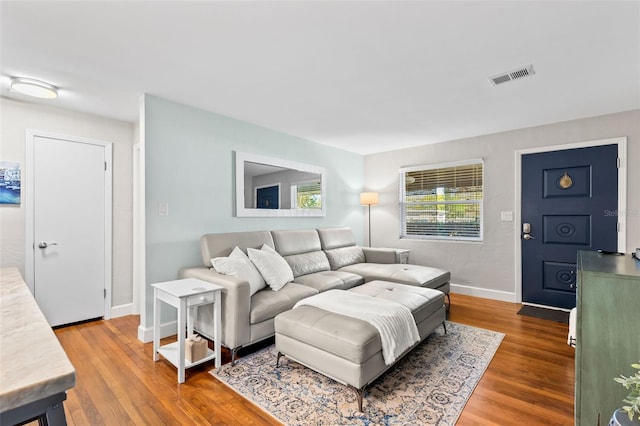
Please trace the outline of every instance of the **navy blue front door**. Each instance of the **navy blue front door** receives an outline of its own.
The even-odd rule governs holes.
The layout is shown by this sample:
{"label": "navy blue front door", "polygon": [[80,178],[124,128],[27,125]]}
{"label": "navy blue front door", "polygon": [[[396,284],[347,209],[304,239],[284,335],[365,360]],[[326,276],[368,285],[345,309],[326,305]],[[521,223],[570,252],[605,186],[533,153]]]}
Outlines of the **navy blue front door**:
{"label": "navy blue front door", "polygon": [[257,203],[256,207],[260,209],[279,209],[279,187],[276,185],[257,189]]}
{"label": "navy blue front door", "polygon": [[522,301],[532,303],[569,309],[576,305],[575,285],[576,281],[576,259],[578,250],[594,250],[617,251],[617,214],[618,198],[617,145],[602,146],[523,155],[522,160],[522,277]]}

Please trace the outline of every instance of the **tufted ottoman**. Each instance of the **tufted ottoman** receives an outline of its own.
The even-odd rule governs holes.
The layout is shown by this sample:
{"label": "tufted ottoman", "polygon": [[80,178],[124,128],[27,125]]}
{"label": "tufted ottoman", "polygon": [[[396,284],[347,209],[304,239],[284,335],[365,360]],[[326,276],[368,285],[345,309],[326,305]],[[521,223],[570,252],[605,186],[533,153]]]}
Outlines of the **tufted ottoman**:
{"label": "tufted ottoman", "polygon": [[[362,402],[364,388],[391,367],[384,362],[380,337],[376,328],[365,321],[334,313],[313,306],[301,306],[275,316],[275,339],[278,352],[277,366],[281,356],[285,356],[301,364],[350,387],[356,392],[359,410],[362,411]],[[416,322],[421,342],[440,325],[445,326],[445,317],[444,294],[438,290],[384,281],[374,280],[346,291],[359,293],[402,304],[410,309]],[[410,351],[419,342],[402,354],[396,361]]]}

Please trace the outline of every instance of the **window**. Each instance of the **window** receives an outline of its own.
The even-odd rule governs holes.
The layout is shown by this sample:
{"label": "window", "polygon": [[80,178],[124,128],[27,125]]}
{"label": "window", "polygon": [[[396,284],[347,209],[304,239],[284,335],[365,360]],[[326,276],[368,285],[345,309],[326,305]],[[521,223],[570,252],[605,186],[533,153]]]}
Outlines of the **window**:
{"label": "window", "polygon": [[410,167],[400,169],[400,190],[401,238],[437,239],[482,241],[483,186],[483,159],[476,159],[467,161]]}
{"label": "window", "polygon": [[309,182],[305,183],[291,184],[291,198],[293,202],[293,208],[300,209],[319,209],[322,207],[321,192],[321,186],[320,182]]}

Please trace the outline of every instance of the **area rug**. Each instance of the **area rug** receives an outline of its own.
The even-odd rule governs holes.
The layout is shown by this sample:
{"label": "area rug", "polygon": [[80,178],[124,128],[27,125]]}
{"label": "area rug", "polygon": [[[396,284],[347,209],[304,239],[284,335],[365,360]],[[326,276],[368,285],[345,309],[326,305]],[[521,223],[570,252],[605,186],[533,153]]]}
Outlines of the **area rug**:
{"label": "area rug", "polygon": [[282,358],[279,369],[275,367],[277,353],[273,345],[239,359],[233,367],[228,363],[219,370],[210,372],[218,379],[286,425],[454,425],[475,387],[481,378],[503,339],[504,334],[447,321],[447,335],[441,327],[388,371],[366,388],[363,412],[358,412],[355,393],[346,387],[287,358]]}
{"label": "area rug", "polygon": [[569,322],[569,312],[551,309],[542,308],[528,305],[524,305],[518,313],[520,315],[529,316],[541,319],[549,320],[566,324],[570,323]]}

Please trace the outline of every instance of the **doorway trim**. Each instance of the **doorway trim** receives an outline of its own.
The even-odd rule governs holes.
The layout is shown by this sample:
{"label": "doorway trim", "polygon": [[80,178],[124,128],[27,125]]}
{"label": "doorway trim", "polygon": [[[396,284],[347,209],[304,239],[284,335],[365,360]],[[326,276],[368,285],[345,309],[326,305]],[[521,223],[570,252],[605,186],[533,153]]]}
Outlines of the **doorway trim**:
{"label": "doorway trim", "polygon": [[34,138],[39,137],[57,139],[79,143],[95,145],[104,147],[106,168],[105,177],[104,227],[105,231],[105,268],[104,272],[105,282],[104,315],[104,319],[111,319],[112,283],[112,197],[113,143],[109,142],[36,130],[26,129],[26,161],[25,165],[26,185],[24,185],[25,231],[25,253],[24,278],[32,294],[34,290],[34,209]]}
{"label": "doorway trim", "polygon": [[522,157],[527,154],[558,151],[572,149],[616,144],[618,148],[618,207],[616,213],[618,217],[618,228],[617,251],[626,252],[626,231],[627,159],[626,155],[627,149],[627,137],[619,137],[539,147],[515,150],[515,157],[515,215],[516,219],[514,223],[515,280],[515,287],[516,303],[522,303],[522,256],[520,231],[522,227],[521,208],[522,195],[521,190],[521,179]]}

